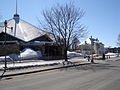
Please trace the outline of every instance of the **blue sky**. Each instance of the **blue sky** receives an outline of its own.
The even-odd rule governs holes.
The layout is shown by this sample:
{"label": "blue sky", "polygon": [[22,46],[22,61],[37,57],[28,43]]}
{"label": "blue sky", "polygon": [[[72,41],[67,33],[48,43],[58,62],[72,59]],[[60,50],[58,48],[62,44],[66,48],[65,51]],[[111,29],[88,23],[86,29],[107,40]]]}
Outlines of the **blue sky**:
{"label": "blue sky", "polygon": [[[43,18],[42,15],[42,10],[47,9],[48,9],[53,6],[57,4],[57,3],[62,4],[69,3],[70,1],[74,3],[76,7],[80,7],[81,8],[86,12],[84,17],[83,17],[81,22],[86,26],[89,32],[89,36],[91,36],[91,35],[96,38],[97,38],[105,44],[105,46],[109,46],[116,47],[117,37],[120,32],[120,0],[18,0],[18,13],[20,14],[20,18],[36,26],[40,25],[39,24],[37,18],[38,16],[41,20]],[[2,17],[1,22],[5,20],[7,20],[13,18],[13,14],[15,13],[15,0],[1,0],[0,5],[0,14]]]}

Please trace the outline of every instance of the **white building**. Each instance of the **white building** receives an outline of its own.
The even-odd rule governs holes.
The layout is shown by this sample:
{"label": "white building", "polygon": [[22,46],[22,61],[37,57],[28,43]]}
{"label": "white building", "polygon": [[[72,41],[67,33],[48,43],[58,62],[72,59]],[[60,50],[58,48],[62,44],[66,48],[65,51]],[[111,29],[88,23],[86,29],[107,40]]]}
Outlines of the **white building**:
{"label": "white building", "polygon": [[93,38],[92,39],[92,35],[91,38],[86,39],[83,43],[80,44],[79,48],[81,52],[82,53],[87,54],[91,55],[89,54],[93,54],[102,55],[104,52],[105,54],[104,46],[105,45],[101,42],[96,38],[97,39]]}

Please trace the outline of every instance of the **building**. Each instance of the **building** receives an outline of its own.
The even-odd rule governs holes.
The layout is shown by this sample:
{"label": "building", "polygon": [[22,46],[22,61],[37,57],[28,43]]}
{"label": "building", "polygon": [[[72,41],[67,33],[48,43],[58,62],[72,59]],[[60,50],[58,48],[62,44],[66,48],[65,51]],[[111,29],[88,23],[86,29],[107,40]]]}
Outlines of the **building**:
{"label": "building", "polygon": [[79,48],[81,53],[87,54],[91,55],[89,54],[93,54],[102,55],[104,52],[105,54],[104,46],[105,45],[101,42],[96,38],[97,39],[93,38],[92,39],[92,35],[91,38],[86,39],[83,43],[80,44]]}
{"label": "building", "polygon": [[[30,48],[34,50],[38,50],[41,51],[41,52],[44,58],[45,57],[54,58],[63,57],[64,54],[63,49],[63,48],[58,46],[56,43],[54,38],[53,35],[40,29],[25,21],[21,19],[20,20],[20,15],[16,13],[15,15],[14,13],[13,19],[8,20],[7,22],[7,26],[9,27],[13,27],[13,29],[7,28],[6,33],[5,32],[5,27],[0,27],[0,55],[4,55],[8,54],[17,53],[17,54],[21,52],[20,51],[26,48]],[[0,22],[0,26],[4,26],[4,22],[2,22],[1,24]],[[6,40],[6,46],[5,43],[5,38]]]}
{"label": "building", "polygon": [[106,47],[105,49],[105,53],[120,53],[120,47]]}

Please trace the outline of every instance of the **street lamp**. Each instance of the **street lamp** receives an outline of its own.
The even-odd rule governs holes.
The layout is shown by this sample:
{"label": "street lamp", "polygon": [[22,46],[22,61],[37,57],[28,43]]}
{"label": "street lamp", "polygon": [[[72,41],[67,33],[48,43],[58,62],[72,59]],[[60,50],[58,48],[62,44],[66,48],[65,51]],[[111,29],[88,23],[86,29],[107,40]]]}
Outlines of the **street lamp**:
{"label": "street lamp", "polygon": [[91,63],[94,63],[93,53],[94,49],[94,42],[92,42],[91,45]]}
{"label": "street lamp", "polygon": [[[5,34],[4,41],[5,51],[6,49],[6,44],[7,36],[6,38],[7,34],[6,36],[7,28],[8,28],[12,30],[13,30],[13,27],[7,27],[7,19],[6,21],[5,19],[4,26],[0,26],[0,27],[4,27],[5,29]],[[5,54],[5,67],[4,68],[6,72],[7,65],[6,54],[6,53]]]}
{"label": "street lamp", "polygon": [[[7,23],[6,19],[4,23],[5,29],[5,36],[4,41],[5,49],[6,51],[6,35],[7,27]],[[6,52],[5,54],[5,67],[4,67],[6,71],[7,65],[6,56]]]}

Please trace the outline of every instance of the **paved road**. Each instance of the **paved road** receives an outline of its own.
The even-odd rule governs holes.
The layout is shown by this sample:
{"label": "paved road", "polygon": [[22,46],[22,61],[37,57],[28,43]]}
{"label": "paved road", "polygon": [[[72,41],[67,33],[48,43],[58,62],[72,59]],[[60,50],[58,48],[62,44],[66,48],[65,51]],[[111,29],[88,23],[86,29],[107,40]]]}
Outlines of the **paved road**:
{"label": "paved road", "polygon": [[120,90],[120,61],[110,61],[103,64],[101,64],[87,65],[74,67],[58,70],[46,72],[44,72],[33,74],[20,76],[4,78],[4,79],[0,81],[0,90]]}

